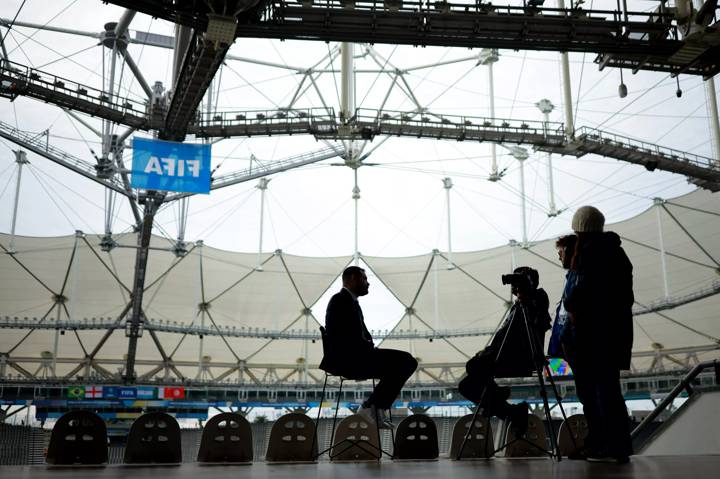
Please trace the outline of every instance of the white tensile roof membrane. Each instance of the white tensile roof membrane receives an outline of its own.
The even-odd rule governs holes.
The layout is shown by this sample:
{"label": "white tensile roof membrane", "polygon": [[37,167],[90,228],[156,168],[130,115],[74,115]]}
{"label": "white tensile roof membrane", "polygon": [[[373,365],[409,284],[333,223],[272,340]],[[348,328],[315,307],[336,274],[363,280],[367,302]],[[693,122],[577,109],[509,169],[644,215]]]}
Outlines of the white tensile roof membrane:
{"label": "white tensile roof membrane", "polygon": [[[264,254],[260,271],[257,253],[236,253],[205,246],[194,246],[183,259],[160,249],[150,251],[143,311],[153,320],[224,328],[313,331],[323,319],[325,304],[315,304],[353,257],[299,257],[280,252]],[[366,265],[407,309],[394,330],[494,330],[507,307],[510,288],[500,285],[500,275],[510,272],[513,265],[529,265],[539,270],[542,284],[554,305],[559,297],[564,276],[551,238],[531,245],[528,249],[510,245],[474,252],[436,253],[410,257],[362,257]],[[116,236],[119,246],[106,253],[99,248],[100,236],[15,237],[16,253],[0,255],[0,318],[45,318],[43,322],[105,318],[117,319],[128,304],[135,262],[136,235]],[[711,288],[718,289],[720,252],[720,203],[718,195],[699,190],[653,207],[635,217],[606,227],[620,235],[625,249],[634,265],[636,309],[656,306],[666,300],[665,277],[670,302],[689,301]],[[204,336],[201,349],[199,336],[157,331],[158,342],[185,376],[195,377],[200,356],[210,356],[210,364],[233,364],[245,360],[249,368],[276,365],[289,371],[308,361],[311,376],[323,354],[318,340]],[[720,298],[716,293],[667,310],[635,315],[634,352],[718,345]],[[381,346],[409,350],[424,363],[462,363],[484,345],[490,335],[445,339],[386,339]],[[41,352],[54,350],[55,329],[4,329],[0,338],[0,352],[9,352],[12,360],[29,371],[37,369]],[[72,371],[86,354],[91,353],[107,330],[67,330],[59,337],[57,375]],[[95,356],[105,368],[117,373],[128,350],[123,321]],[[150,371],[161,355],[147,330],[137,344],[138,375]],[[635,357],[634,367],[641,369],[651,364],[652,356]],[[165,238],[153,237],[152,247],[164,248],[171,246]],[[698,359],[717,356],[717,351],[698,352]],[[7,250],[11,237],[0,234],[0,243]],[[664,247],[666,276],[663,272],[660,249]],[[63,304],[54,303],[55,294],[66,298]],[[658,212],[662,228],[662,246],[659,239]],[[360,301],[373,302],[372,294]]]}

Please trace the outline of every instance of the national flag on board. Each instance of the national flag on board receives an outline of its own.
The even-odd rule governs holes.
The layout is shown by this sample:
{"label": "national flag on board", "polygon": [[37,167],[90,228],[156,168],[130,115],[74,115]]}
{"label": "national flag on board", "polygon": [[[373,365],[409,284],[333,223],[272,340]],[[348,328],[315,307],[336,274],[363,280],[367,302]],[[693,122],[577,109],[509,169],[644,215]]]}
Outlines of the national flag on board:
{"label": "national flag on board", "polygon": [[137,393],[136,388],[132,387],[119,387],[118,390],[118,397],[122,399],[134,399],[137,397]]}
{"label": "national flag on board", "polygon": [[154,399],[155,397],[155,389],[157,388],[151,387],[139,387],[136,389],[137,393],[136,395],[137,399]]}
{"label": "national flag on board", "polygon": [[119,388],[115,386],[104,386],[103,389],[103,397],[106,398],[118,398],[119,390]]}
{"label": "national flag on board", "polygon": [[159,388],[158,393],[158,397],[164,399],[185,399],[185,391],[184,387],[165,387],[163,388]]}
{"label": "national flag on board", "polygon": [[67,392],[67,396],[68,398],[77,399],[81,399],[85,397],[85,388],[82,386],[74,386],[76,387],[72,387],[68,388]]}
{"label": "national flag on board", "polygon": [[88,399],[98,399],[103,398],[103,387],[101,386],[86,386],[85,389],[85,398]]}

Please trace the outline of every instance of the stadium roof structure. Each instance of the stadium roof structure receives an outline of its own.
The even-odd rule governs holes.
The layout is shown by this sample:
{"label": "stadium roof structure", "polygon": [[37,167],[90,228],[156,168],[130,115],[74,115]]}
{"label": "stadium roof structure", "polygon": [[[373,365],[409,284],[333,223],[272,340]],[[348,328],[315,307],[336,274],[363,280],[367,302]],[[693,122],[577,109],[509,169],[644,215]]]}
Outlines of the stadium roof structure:
{"label": "stadium roof structure", "polygon": [[[145,322],[137,353],[137,374],[142,380],[173,377],[210,381],[313,382],[322,376],[317,367],[322,354],[317,327],[323,322],[324,304],[316,304],[353,257],[302,257],[278,251],[263,256],[259,268],[256,255],[222,251],[199,243],[191,245],[187,254],[179,258],[170,251],[158,251],[150,256],[143,307]],[[6,372],[28,375],[119,379],[127,349],[125,323],[133,275],[136,235],[117,236],[120,247],[104,253],[100,248],[102,236],[78,233],[72,237],[17,237],[15,253],[0,256],[0,300],[5,313],[23,312],[0,318]],[[659,202],[636,217],[608,226],[619,234],[634,265],[635,296],[635,335],[633,367],[638,370],[677,366],[716,356],[720,347],[720,323],[716,320],[720,305],[720,204],[717,194],[699,190],[680,197]],[[539,269],[542,285],[553,299],[560,296],[564,274],[557,262],[553,239],[522,246],[517,243],[481,251],[454,253],[435,251],[415,257],[362,257],[363,262],[406,308],[392,330],[374,332],[381,346],[407,349],[420,359],[421,380],[448,379],[461,375],[464,362],[489,339],[508,307],[508,291],[498,279],[516,265],[531,264]],[[155,236],[151,245],[159,248],[166,240]],[[0,245],[8,245],[8,235],[1,236]]]}
{"label": "stadium roof structure", "polygon": [[[356,261],[365,265],[392,306],[375,333],[382,345],[410,350],[421,362],[418,380],[455,382],[467,357],[483,346],[508,308],[509,292],[500,286],[499,277],[521,263],[536,266],[551,297],[557,299],[564,274],[555,259],[553,237],[566,232],[573,209],[592,202],[605,212],[635,265],[635,369],[682,368],[718,353],[720,136],[715,93],[719,28],[711,0],[684,16],[682,8],[630,0],[624,12],[609,0],[550,8],[513,0],[503,7],[473,2],[220,1],[194,2],[73,0],[47,6],[25,1],[0,5],[0,198],[6,206],[0,219],[0,377],[158,381],[241,382],[259,384],[318,382],[321,351],[317,326],[343,267]],[[140,190],[130,186],[132,139],[150,137],[213,145],[213,179],[209,196]]]}

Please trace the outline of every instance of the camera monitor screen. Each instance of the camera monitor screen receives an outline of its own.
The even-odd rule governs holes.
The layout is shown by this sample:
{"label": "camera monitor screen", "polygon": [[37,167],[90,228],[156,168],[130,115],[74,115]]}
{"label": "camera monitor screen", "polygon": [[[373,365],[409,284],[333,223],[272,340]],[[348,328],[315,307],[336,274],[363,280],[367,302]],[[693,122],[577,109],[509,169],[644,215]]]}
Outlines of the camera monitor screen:
{"label": "camera monitor screen", "polygon": [[560,358],[549,358],[549,367],[550,371],[553,376],[569,376],[573,374],[571,369],[567,362]]}

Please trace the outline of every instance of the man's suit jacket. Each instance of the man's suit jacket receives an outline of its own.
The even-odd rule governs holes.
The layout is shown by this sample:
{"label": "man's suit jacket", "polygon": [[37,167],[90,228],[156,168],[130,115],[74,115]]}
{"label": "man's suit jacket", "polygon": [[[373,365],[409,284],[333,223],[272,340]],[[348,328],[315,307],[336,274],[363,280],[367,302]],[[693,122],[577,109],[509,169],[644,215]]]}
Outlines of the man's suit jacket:
{"label": "man's suit jacket", "polygon": [[365,325],[362,311],[359,304],[348,290],[344,288],[336,294],[329,301],[326,313],[325,325],[327,337],[327,350],[321,366],[326,366],[348,377],[355,375],[363,361],[363,357],[373,350],[374,346],[371,336]]}

